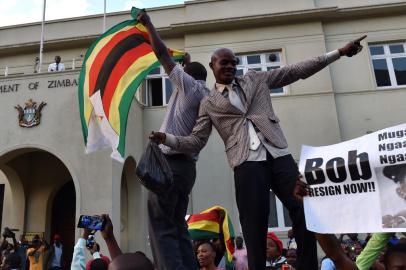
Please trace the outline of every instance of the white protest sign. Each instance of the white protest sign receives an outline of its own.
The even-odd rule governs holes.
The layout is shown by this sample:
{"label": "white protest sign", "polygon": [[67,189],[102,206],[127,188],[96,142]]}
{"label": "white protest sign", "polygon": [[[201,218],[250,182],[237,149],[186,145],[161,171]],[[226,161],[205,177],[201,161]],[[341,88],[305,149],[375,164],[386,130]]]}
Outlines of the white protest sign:
{"label": "white protest sign", "polygon": [[356,233],[379,232],[406,232],[406,123],[379,131],[348,141],[333,145],[320,147],[303,146],[299,165],[299,169],[305,180],[310,186],[310,194],[304,198],[304,204],[307,228],[312,231],[322,233]]}

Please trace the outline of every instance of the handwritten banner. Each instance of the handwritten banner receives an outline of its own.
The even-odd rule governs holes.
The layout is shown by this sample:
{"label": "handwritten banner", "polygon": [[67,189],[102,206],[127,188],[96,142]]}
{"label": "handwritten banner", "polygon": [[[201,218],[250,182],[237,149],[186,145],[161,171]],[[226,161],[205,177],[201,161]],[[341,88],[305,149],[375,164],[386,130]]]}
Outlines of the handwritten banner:
{"label": "handwritten banner", "polygon": [[304,199],[304,203],[307,228],[312,231],[323,233],[355,233],[378,232],[404,232],[406,227],[406,123],[373,133],[348,141],[334,145],[319,147],[303,146],[300,160],[299,169],[310,188],[309,196]]}

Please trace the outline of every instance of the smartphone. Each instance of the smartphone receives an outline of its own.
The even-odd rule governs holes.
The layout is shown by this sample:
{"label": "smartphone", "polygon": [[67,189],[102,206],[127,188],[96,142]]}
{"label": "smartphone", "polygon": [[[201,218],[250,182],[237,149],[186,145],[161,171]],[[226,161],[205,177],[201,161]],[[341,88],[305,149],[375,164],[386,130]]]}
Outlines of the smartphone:
{"label": "smartphone", "polygon": [[86,241],[86,246],[88,249],[92,249],[95,243],[94,235],[89,235],[87,240]]}
{"label": "smartphone", "polygon": [[105,225],[105,221],[102,217],[98,216],[95,216],[81,215],[77,226],[79,228],[83,228],[91,230],[95,230],[102,231]]}

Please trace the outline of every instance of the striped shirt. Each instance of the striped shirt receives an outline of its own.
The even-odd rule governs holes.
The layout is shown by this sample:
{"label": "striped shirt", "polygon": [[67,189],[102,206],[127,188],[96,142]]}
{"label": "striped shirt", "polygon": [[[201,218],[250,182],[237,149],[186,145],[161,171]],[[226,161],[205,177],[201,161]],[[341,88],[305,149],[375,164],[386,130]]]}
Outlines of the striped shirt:
{"label": "striped shirt", "polygon": [[[260,142],[259,148],[255,150],[249,149],[249,155],[246,161],[263,161],[267,160],[266,151],[270,153],[273,158],[277,158],[286,155],[290,154],[288,148],[278,148],[271,145],[262,134],[261,132],[257,132],[257,135]],[[227,86],[222,84],[216,83],[215,86],[216,90],[222,93],[222,95],[229,99],[231,104],[240,110],[244,113],[246,113],[246,110],[242,103],[242,99],[245,99],[242,90],[238,84],[237,85],[234,80],[233,83]],[[232,89],[236,92],[237,96],[236,95],[236,100],[232,100],[230,96],[227,95],[227,91],[224,91],[225,88]],[[249,134],[250,138],[252,136]],[[248,124],[246,127],[248,128]]]}
{"label": "striped shirt", "polygon": [[[167,106],[167,111],[163,122],[160,129],[160,132],[170,133],[176,136],[186,136],[190,135],[196,122],[199,110],[200,102],[210,91],[207,87],[205,81],[196,80],[188,74],[178,65],[176,65],[168,76],[174,89]],[[161,144],[160,147],[164,154],[172,154],[181,153],[173,150],[169,147]],[[191,154],[194,159],[197,160],[199,154]]]}

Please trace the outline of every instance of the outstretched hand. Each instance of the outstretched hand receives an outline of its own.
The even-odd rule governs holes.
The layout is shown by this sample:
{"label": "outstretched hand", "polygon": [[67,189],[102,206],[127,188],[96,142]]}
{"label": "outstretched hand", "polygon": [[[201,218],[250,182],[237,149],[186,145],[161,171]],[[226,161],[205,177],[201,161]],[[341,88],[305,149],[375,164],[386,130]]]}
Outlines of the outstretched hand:
{"label": "outstretched hand", "polygon": [[166,134],[161,132],[155,132],[153,130],[149,136],[149,139],[159,144],[163,144],[165,142],[166,138]]}
{"label": "outstretched hand", "polygon": [[357,54],[361,51],[363,47],[360,43],[361,41],[367,37],[367,35],[365,35],[361,37],[348,43],[343,47],[339,49],[340,55],[342,56],[346,55],[347,57],[351,57]]}
{"label": "outstretched hand", "polygon": [[299,175],[299,177],[297,181],[294,189],[293,194],[296,199],[300,201],[303,201],[303,197],[309,195],[309,186],[307,183],[303,182],[302,177],[303,179],[302,175]]}

